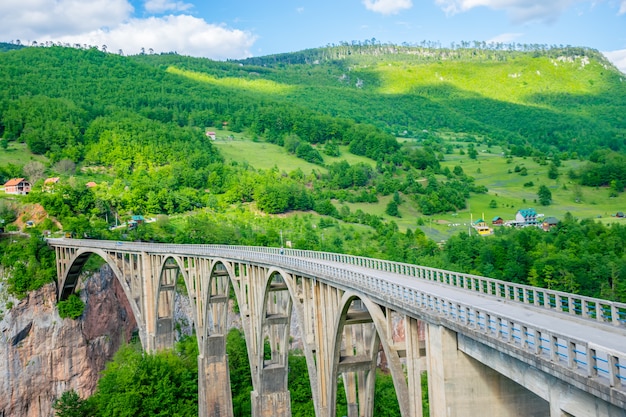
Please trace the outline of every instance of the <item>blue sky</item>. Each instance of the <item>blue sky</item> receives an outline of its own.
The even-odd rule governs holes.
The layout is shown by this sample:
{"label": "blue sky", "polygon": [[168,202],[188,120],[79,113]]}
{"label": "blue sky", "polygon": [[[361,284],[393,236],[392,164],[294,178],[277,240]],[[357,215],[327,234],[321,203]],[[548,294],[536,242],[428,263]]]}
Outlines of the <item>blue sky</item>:
{"label": "blue sky", "polygon": [[585,46],[600,50],[626,74],[626,0],[291,0],[2,0],[0,7],[0,41],[18,41],[24,44],[51,42],[87,45],[106,46],[108,51],[134,55],[142,50],[158,52],[176,51],[181,54],[222,60],[289,52],[344,42],[371,40],[400,44],[430,41],[445,46],[463,41],[508,42],[536,44]]}

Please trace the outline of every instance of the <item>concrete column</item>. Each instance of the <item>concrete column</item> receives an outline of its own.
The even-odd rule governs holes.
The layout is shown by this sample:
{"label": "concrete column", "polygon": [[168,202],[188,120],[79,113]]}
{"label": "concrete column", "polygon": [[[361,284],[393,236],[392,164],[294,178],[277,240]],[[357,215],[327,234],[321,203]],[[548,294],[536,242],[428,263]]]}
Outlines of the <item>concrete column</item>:
{"label": "concrete column", "polygon": [[225,340],[224,336],[212,336],[207,338],[204,354],[199,355],[198,360],[199,404],[199,416],[204,417],[233,417],[233,410],[228,361],[225,351]]}
{"label": "concrete column", "polygon": [[156,285],[158,285],[158,276],[155,280],[151,256],[143,251],[141,255],[142,261],[143,277],[145,284],[143,288],[144,292],[143,297],[144,306],[143,306],[146,334],[146,338],[144,348],[146,352],[152,353],[156,351],[156,300],[155,281],[157,281]]}
{"label": "concrete column", "polygon": [[526,389],[487,366],[475,360],[457,349],[457,333],[442,326],[429,324],[427,342],[429,393],[429,398],[431,417],[499,416],[504,417],[548,416],[550,412],[548,404]]}
{"label": "concrete column", "polygon": [[291,403],[290,394],[286,386],[287,376],[287,368],[282,366],[271,366],[264,368],[261,372],[261,390],[251,392],[252,408],[252,417],[291,417]]}
{"label": "concrete column", "polygon": [[422,360],[420,353],[419,326],[419,322],[411,317],[405,316],[404,325],[405,325],[406,361],[406,368],[408,388],[408,398],[399,398],[399,401],[408,402],[409,415],[412,417],[422,417],[422,395],[421,382]]}

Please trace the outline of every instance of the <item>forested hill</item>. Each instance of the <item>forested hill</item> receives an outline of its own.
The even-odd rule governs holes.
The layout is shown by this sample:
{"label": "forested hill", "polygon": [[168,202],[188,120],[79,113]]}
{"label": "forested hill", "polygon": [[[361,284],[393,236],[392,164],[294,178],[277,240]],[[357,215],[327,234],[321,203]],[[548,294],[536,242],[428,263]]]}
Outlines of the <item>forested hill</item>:
{"label": "forested hill", "polygon": [[[620,212],[626,180],[626,78],[595,51],[577,48],[494,51],[483,48],[437,49],[417,47],[359,49],[343,46],[236,62],[220,62],[171,54],[126,56],[99,50],[55,46],[14,48],[0,44],[0,168],[0,183],[23,176],[35,184],[29,196],[10,196],[0,201],[0,216],[13,231],[30,219],[21,208],[9,204],[36,203],[46,211],[33,231],[59,230],[96,238],[278,246],[288,239],[296,248],[343,252],[461,270],[528,283],[550,269],[563,275],[560,290],[583,288],[588,296],[601,292],[622,298],[626,292],[615,285],[614,271],[626,271],[625,244],[597,242],[624,242],[624,227],[598,227],[592,222],[578,226],[569,211],[593,205],[593,217]],[[449,239],[443,252],[425,234],[472,219],[467,200],[476,197],[471,210],[492,209],[493,215],[512,217],[517,210],[536,203],[549,207],[554,193],[558,203],[563,226],[554,233],[500,228],[501,237]],[[259,152],[271,150],[272,164],[260,170],[245,159],[225,158],[226,150]],[[117,228],[117,220],[128,221],[136,214],[159,219],[136,229]],[[499,181],[499,192],[493,192],[484,177]],[[46,177],[60,177],[58,185],[49,187],[43,182]],[[207,131],[218,131],[219,141],[208,140]],[[266,215],[289,212],[306,214],[280,217]],[[439,224],[433,216],[447,216],[447,224]],[[603,288],[588,277],[603,277]],[[23,285],[15,291],[22,294],[30,287]],[[560,236],[558,243],[540,243]],[[603,205],[609,195],[615,203]],[[521,243],[501,243],[519,238]]]}
{"label": "forested hill", "polygon": [[220,85],[235,84],[242,87],[257,88],[264,94],[318,111],[374,125],[397,136],[417,137],[423,130],[462,132],[477,135],[493,142],[541,149],[544,153],[567,152],[587,156],[600,146],[618,150],[624,149],[626,120],[626,78],[597,51],[584,48],[548,48],[538,45],[520,46],[520,50],[509,50],[482,48],[437,49],[420,47],[377,45],[343,45],[272,56],[252,58],[229,65],[217,65],[209,61],[175,56],[143,56],[136,59],[187,70],[190,77],[200,74],[210,75],[204,81]]}
{"label": "forested hill", "polygon": [[[525,152],[522,147],[536,148],[547,154],[558,152],[587,156],[598,148],[625,149],[626,111],[626,78],[595,51],[582,48],[539,49],[530,47],[525,51],[504,51],[475,48],[450,50],[412,47],[377,48],[345,45],[238,62],[221,62],[175,55],[144,55],[125,57],[99,51],[57,47],[25,48],[0,54],[0,107],[3,111],[0,133],[10,139],[21,136],[20,123],[12,116],[21,105],[73,114],[73,123],[79,131],[92,119],[121,111],[133,113],[149,120],[203,128],[225,122],[234,130],[248,130],[271,139],[293,133],[314,144],[332,139],[347,143],[346,131],[354,122],[375,125],[380,131],[398,136],[416,137],[425,132],[460,132],[480,137],[489,142],[513,145],[515,153]],[[53,148],[55,139],[39,137],[29,142],[34,153],[45,153]],[[82,157],[73,144],[64,154],[75,160]],[[56,100],[58,105],[48,106],[47,100]],[[305,115],[307,127],[298,120]]]}

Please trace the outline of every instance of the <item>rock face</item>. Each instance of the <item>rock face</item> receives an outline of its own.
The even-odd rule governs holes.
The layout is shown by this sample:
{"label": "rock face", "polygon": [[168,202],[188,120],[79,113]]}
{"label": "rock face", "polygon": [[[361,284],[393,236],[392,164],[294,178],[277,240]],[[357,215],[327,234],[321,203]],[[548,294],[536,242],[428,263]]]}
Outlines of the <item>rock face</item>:
{"label": "rock face", "polygon": [[136,326],[131,310],[120,286],[106,264],[101,271],[90,276],[84,283],[80,297],[87,303],[82,317],[77,320],[61,319],[57,313],[55,284],[49,284],[37,291],[31,293],[8,312],[0,323],[0,417],[18,416],[27,417],[54,417],[52,403],[66,391],[73,389],[83,398],[92,394],[97,384],[100,372],[122,343],[129,340]]}

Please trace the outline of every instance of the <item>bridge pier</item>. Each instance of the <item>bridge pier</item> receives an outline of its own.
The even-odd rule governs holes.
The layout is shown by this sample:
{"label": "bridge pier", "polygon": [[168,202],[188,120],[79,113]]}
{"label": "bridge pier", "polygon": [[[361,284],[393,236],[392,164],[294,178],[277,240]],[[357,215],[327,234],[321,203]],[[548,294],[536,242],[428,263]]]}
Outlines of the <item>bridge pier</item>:
{"label": "bridge pier", "polygon": [[[183,277],[193,308],[193,319],[198,338],[199,412],[202,416],[231,417],[233,413],[225,339],[231,284],[240,309],[254,386],[251,396],[254,417],[286,417],[291,415],[287,376],[291,312],[302,330],[303,350],[306,357],[316,417],[335,417],[338,376],[343,376],[350,416],[371,417],[375,369],[379,352],[383,351],[393,378],[402,417],[421,417],[421,371],[428,371],[431,417],[450,417],[494,415],[506,417],[626,417],[626,335],[623,330],[626,304],[563,294],[452,272],[359,257],[291,250],[287,255],[270,248],[229,247],[218,245],[181,245],[54,239],[48,241],[57,250],[58,300],[64,300],[77,289],[82,268],[93,253],[105,260],[118,278],[136,319],[143,347],[150,352],[173,345],[173,309],[177,283]],[[421,327],[426,324],[426,366],[423,366]],[[405,338],[394,332],[395,324],[405,318]],[[580,315],[573,306],[579,303],[585,306]],[[552,306],[553,301],[558,306],[570,306],[568,312]]]}
{"label": "bridge pier", "polygon": [[290,393],[287,387],[287,368],[283,366],[277,366],[271,365],[262,370],[261,377],[261,390],[251,392],[252,410],[252,416],[257,417],[291,417],[291,402]]}
{"label": "bridge pier", "polygon": [[505,417],[550,416],[550,404],[483,363],[479,362],[458,349],[457,333],[440,325],[429,324],[427,335],[427,361],[429,384],[429,400],[431,417],[456,417],[490,415]]}
{"label": "bridge pier", "polygon": [[[530,411],[531,406],[538,404],[545,405],[539,410],[545,410],[541,416],[560,417],[626,417],[626,409],[614,406],[578,388],[571,383],[567,383],[560,379],[543,372],[540,367],[530,366],[511,355],[502,353],[491,347],[465,336],[459,335],[458,340],[458,345],[463,354],[480,363],[486,363],[506,381],[519,387],[527,394],[519,399],[519,406]],[[591,384],[586,379],[583,384]]]}
{"label": "bridge pier", "polygon": [[205,352],[201,353],[198,357],[199,411],[199,416],[206,417],[233,417],[233,409],[228,360],[225,348],[225,338],[221,335],[213,335],[207,338]]}

